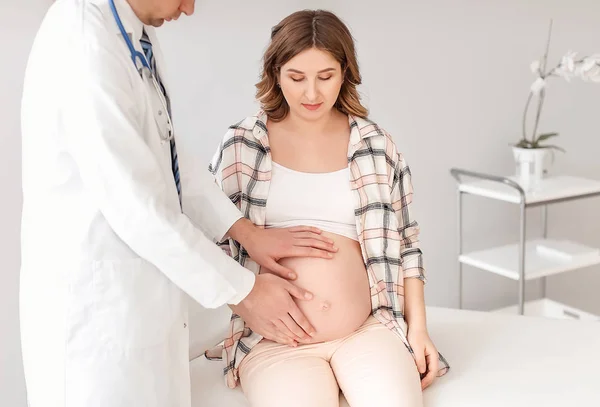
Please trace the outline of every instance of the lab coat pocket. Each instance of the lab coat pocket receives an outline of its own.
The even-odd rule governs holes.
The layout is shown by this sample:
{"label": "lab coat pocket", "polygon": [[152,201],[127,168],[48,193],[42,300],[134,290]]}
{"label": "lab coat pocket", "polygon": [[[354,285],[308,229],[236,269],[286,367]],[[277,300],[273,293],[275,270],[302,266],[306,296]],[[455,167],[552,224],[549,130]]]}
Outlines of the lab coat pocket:
{"label": "lab coat pocket", "polygon": [[144,260],[139,258],[113,261],[100,261],[95,263],[93,271],[94,303],[97,332],[101,341],[108,345],[123,349],[142,349],[163,344],[167,341],[175,320],[174,299],[173,287],[166,277],[150,264]]}

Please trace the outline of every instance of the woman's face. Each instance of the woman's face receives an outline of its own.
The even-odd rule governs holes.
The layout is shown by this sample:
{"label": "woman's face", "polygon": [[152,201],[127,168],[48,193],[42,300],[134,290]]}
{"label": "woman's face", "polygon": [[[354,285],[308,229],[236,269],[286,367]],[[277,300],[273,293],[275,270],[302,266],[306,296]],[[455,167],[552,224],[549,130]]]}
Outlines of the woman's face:
{"label": "woman's face", "polygon": [[281,67],[279,79],[282,92],[289,106],[291,114],[303,119],[311,121],[317,120],[330,113],[338,98],[343,79],[340,63],[329,53],[315,48],[310,48],[298,54]]}

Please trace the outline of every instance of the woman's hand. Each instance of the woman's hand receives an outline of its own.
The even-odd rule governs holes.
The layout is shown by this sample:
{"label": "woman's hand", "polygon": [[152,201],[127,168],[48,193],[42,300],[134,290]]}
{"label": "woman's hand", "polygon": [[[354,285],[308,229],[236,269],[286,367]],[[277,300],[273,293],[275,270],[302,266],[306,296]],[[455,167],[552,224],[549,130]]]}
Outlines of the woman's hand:
{"label": "woman's hand", "polygon": [[420,328],[411,329],[409,325],[407,338],[414,352],[415,360],[418,370],[421,375],[421,388],[423,390],[433,383],[439,369],[439,355],[437,350],[430,338],[426,329]]}
{"label": "woman's hand", "polygon": [[321,230],[313,227],[300,226],[296,227],[275,229],[260,229],[246,219],[242,218],[232,226],[229,233],[236,241],[240,242],[255,262],[283,278],[293,280],[297,277],[293,271],[278,264],[279,259],[291,257],[305,257],[332,258],[337,249],[332,240],[321,235]]}

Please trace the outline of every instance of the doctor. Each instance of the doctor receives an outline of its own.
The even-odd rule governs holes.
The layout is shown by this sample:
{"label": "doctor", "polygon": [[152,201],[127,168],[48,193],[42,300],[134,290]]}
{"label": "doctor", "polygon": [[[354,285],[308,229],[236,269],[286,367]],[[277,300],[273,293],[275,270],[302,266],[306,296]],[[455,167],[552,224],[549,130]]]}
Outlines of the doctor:
{"label": "doctor", "polygon": [[22,261],[20,303],[23,359],[30,407],[190,407],[190,383],[188,367],[188,325],[185,293],[209,309],[228,304],[264,337],[286,343],[306,337],[313,329],[293,302],[292,296],[310,301],[310,295],[277,275],[255,275],[221,252],[215,243],[228,235],[241,243],[258,263],[287,278],[290,271],[275,263],[280,258],[294,256],[330,257],[336,249],[315,229],[261,230],[245,219],[215,184],[203,165],[199,170],[176,149],[176,136],[171,118],[168,86],[163,82],[164,62],[152,27],[193,12],[195,0],[58,0],[52,5],[36,37],[26,71],[22,103],[23,171]]}

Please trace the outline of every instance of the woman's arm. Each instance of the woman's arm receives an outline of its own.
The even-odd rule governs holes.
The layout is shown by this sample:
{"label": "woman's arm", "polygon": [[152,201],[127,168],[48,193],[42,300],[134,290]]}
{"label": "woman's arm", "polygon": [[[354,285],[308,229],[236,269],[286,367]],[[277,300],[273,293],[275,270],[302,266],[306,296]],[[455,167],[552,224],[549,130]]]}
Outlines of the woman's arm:
{"label": "woman's arm", "polygon": [[398,230],[400,237],[403,281],[398,283],[404,285],[404,318],[408,326],[407,338],[414,352],[416,364],[421,377],[421,385],[423,389],[429,386],[436,376],[439,364],[439,354],[428,334],[424,296],[425,273],[419,239],[420,228],[412,215],[412,208],[413,190],[410,170],[402,154],[397,152],[392,183],[392,195],[391,203],[398,220]]}
{"label": "woman's arm", "polygon": [[427,330],[426,314],[424,296],[424,284],[420,279],[414,278],[406,278],[404,281],[404,314],[409,330]]}
{"label": "woman's arm", "polygon": [[404,279],[416,279],[421,281],[421,288],[426,281],[422,252],[419,239],[420,228],[413,216],[412,210],[413,190],[410,168],[408,166],[402,154],[396,153],[394,170],[391,191],[391,204],[398,221],[398,232],[400,236],[400,256],[402,263],[403,275]]}
{"label": "woman's arm", "polygon": [[419,329],[426,330],[426,321],[424,297],[424,285],[426,281],[419,238],[420,229],[418,223],[413,219],[412,206],[413,189],[410,170],[402,154],[398,153],[395,167],[391,193],[392,199],[391,203],[398,220],[398,230],[400,237],[403,282],[398,282],[404,284],[404,315],[409,328],[414,330]]}

